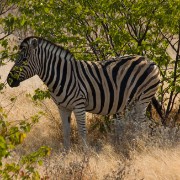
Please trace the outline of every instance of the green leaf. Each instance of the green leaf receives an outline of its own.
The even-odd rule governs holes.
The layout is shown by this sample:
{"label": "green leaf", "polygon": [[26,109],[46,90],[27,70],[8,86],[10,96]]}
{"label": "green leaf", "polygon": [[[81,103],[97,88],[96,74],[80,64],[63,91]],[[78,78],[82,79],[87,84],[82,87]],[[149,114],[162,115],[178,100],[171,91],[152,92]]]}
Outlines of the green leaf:
{"label": "green leaf", "polygon": [[17,97],[14,97],[10,98],[10,101],[13,102],[17,99]]}
{"label": "green leaf", "polygon": [[35,90],[35,93],[32,98],[34,99],[32,100],[38,101],[36,100],[41,100],[39,101],[46,99],[46,98],[50,98],[50,92],[47,90],[44,91],[39,89],[39,88]]}

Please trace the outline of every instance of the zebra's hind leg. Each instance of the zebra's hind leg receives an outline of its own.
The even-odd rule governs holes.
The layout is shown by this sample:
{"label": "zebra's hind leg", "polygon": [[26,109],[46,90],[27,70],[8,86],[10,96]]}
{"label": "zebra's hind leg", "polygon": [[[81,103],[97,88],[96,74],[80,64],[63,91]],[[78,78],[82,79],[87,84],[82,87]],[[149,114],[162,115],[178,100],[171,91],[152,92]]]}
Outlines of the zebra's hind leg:
{"label": "zebra's hind leg", "polygon": [[64,148],[67,150],[69,150],[70,146],[70,123],[71,111],[68,110],[63,108],[59,108],[59,111],[62,122],[63,130],[63,138]]}
{"label": "zebra's hind leg", "polygon": [[74,113],[76,118],[78,129],[79,134],[82,141],[83,146],[84,150],[87,150],[88,149],[87,140],[87,136],[86,138],[87,133],[86,128],[86,113],[85,108],[80,107],[75,109],[74,108]]}
{"label": "zebra's hind leg", "polygon": [[113,141],[115,144],[119,144],[120,142],[121,137],[123,136],[124,130],[124,121],[125,121],[124,117],[124,113],[118,113],[114,115],[112,121],[113,125],[112,127],[113,137]]}
{"label": "zebra's hind leg", "polygon": [[146,110],[149,103],[143,103],[139,101],[137,101],[134,107],[135,113],[134,112],[135,116],[134,116],[136,121],[140,121],[141,122],[146,121]]}

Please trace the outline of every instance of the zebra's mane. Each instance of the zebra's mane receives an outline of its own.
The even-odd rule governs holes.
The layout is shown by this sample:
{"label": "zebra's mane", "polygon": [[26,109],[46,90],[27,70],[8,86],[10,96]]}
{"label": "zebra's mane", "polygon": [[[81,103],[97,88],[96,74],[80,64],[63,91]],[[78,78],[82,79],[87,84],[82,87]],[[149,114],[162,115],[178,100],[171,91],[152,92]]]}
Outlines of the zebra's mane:
{"label": "zebra's mane", "polygon": [[44,42],[46,42],[56,47],[60,48],[60,49],[65,51],[70,54],[74,57],[73,53],[70,52],[70,50],[66,49],[60,45],[58,45],[52,42],[51,41],[41,37],[35,36],[30,36],[26,38],[22,41],[20,47],[23,43],[27,43],[30,39],[36,38],[38,40],[38,44],[39,44],[43,41]]}

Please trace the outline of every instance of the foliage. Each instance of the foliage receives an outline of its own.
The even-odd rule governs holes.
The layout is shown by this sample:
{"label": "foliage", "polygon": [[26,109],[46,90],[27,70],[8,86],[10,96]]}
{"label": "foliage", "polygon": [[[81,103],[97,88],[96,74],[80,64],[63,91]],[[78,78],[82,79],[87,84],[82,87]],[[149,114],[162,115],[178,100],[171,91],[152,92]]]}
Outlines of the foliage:
{"label": "foliage", "polygon": [[32,98],[34,101],[39,100],[41,101],[47,98],[50,98],[50,92],[47,90],[44,91],[38,88],[38,89],[35,90],[35,93]]}
{"label": "foliage", "polygon": [[[39,120],[42,115],[41,112],[31,117],[29,121],[25,120],[21,120],[17,122],[11,122],[7,121],[7,115],[1,107],[0,110],[0,179],[40,179],[41,177],[36,169],[37,163],[40,165],[42,164],[42,158],[50,153],[50,148],[46,147],[41,147],[36,151],[20,158],[19,161],[15,162],[12,161],[8,162],[9,158],[13,157],[14,152],[16,147],[22,143],[26,137],[26,135],[31,129]],[[14,60],[16,57],[17,45],[12,46],[9,36],[15,33],[22,32],[22,28],[24,29],[26,21],[20,15],[18,11],[18,4],[21,2],[18,0],[4,0],[0,2],[0,49],[0,66],[5,64],[5,60],[9,59],[10,60]],[[2,91],[6,83],[0,83],[0,91]],[[12,97],[10,102],[15,102],[16,98]],[[13,78],[18,78],[17,76]]]}
{"label": "foliage", "polygon": [[18,7],[18,3],[21,1],[19,0],[4,0],[0,1],[1,6],[0,7],[0,22],[1,26],[0,33],[0,47],[2,48],[0,52],[0,65],[3,65],[5,60],[8,58],[11,60],[14,60],[15,56],[14,50],[15,51],[17,50],[17,46],[16,44],[13,48],[11,41],[10,43],[9,39],[8,39],[10,35],[14,34],[16,29],[17,29],[21,30],[23,27],[22,21],[20,15],[19,17],[17,9]]}
{"label": "foliage", "polygon": [[8,122],[6,113],[4,112],[2,108],[1,107],[0,114],[0,178],[3,179],[16,179],[20,178],[25,179],[31,179],[29,178],[36,179],[40,179],[40,176],[38,172],[35,168],[37,163],[40,165],[42,164],[42,158],[49,154],[50,152],[50,148],[46,147],[42,147],[37,150],[37,151],[30,154],[24,156],[20,158],[21,159],[17,162],[8,162],[8,158],[13,156],[13,153],[17,145],[21,144],[24,140],[26,137],[26,135],[30,130],[38,121],[42,114],[41,112],[37,114],[36,114],[30,118],[30,121],[21,120],[17,122],[17,124],[14,123],[16,122]]}

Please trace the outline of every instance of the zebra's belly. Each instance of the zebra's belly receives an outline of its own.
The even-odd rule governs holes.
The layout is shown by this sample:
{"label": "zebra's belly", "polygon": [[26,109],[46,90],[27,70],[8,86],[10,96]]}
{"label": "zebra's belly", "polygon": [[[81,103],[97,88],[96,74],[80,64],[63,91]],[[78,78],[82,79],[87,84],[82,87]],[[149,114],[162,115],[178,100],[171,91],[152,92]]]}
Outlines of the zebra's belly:
{"label": "zebra's belly", "polygon": [[119,112],[124,111],[122,110],[116,111],[116,110],[109,112],[100,112],[96,110],[87,110],[85,111],[93,114],[106,115],[112,115],[117,113],[121,113]]}
{"label": "zebra's belly", "polygon": [[96,104],[90,103],[92,104],[87,105],[85,109],[86,109],[86,111],[94,114],[107,115],[112,115],[123,111],[126,105],[126,101],[124,101],[120,107],[118,105],[119,99],[117,98],[112,100],[105,102],[107,103],[101,104],[102,101],[99,98],[99,104],[97,101]]}

